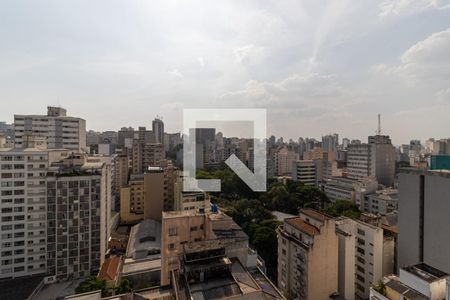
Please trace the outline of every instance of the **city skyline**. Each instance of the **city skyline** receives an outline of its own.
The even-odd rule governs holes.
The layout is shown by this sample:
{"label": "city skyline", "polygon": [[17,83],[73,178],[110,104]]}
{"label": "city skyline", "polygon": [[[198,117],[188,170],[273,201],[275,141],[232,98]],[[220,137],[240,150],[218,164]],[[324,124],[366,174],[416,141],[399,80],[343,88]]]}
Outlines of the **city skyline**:
{"label": "city skyline", "polygon": [[182,108],[216,108],[255,107],[268,109],[268,135],[283,136],[287,139],[302,136],[319,137],[330,132],[338,132],[344,136],[363,140],[376,131],[376,113],[383,115],[383,133],[391,136],[395,144],[400,145],[412,139],[444,138],[448,136],[446,122],[450,106],[450,93],[446,80],[450,73],[450,5],[441,0],[371,2],[329,1],[325,5],[309,1],[278,3],[239,2],[215,3],[168,1],[150,4],[136,1],[107,7],[89,2],[76,2],[69,6],[62,3],[43,2],[24,4],[13,2],[2,3],[1,16],[3,46],[1,50],[0,95],[8,104],[8,110],[0,110],[0,119],[12,123],[14,113],[27,114],[40,112],[47,105],[59,105],[87,120],[87,130],[118,130],[123,126],[150,126],[155,115],[163,115],[167,133],[181,131]]}

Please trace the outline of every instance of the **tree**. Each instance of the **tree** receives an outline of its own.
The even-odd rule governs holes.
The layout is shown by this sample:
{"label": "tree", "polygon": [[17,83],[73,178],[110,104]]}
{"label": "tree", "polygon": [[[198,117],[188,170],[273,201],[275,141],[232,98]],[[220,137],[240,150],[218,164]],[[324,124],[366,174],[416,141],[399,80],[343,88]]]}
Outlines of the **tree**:
{"label": "tree", "polygon": [[383,295],[386,295],[386,288],[384,282],[380,280],[378,283],[373,285],[372,288],[379,293]]}
{"label": "tree", "polygon": [[94,291],[100,290],[103,297],[104,296],[106,295],[106,281],[95,276],[90,276],[78,285],[79,286],[75,289],[75,293],[77,294]]}
{"label": "tree", "polygon": [[346,200],[337,200],[337,201],[331,204],[325,209],[324,208],[324,212],[333,217],[345,216],[354,219],[356,219],[360,217],[361,213],[357,205],[354,203],[350,201]]}
{"label": "tree", "polygon": [[277,274],[277,258],[278,244],[276,231],[272,228],[265,226],[258,226],[252,236],[251,240],[251,244],[253,244],[257,251],[259,255],[263,258],[266,263],[267,268],[269,277],[276,278]]}
{"label": "tree", "polygon": [[115,290],[116,294],[123,294],[128,293],[132,291],[132,283],[126,278],[124,279],[122,279],[119,285]]}

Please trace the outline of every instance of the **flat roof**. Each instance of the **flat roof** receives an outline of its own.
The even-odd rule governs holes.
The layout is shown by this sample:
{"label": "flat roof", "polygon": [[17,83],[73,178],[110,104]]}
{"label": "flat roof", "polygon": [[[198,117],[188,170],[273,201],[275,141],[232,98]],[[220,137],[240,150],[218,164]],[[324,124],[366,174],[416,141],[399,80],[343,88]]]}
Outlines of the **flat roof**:
{"label": "flat roof", "polygon": [[139,273],[147,271],[153,271],[160,270],[161,268],[161,260],[160,258],[154,259],[144,259],[136,260],[128,258],[126,260],[125,258],[125,263],[123,264],[122,275],[126,275],[134,273]]}
{"label": "flat roof", "polygon": [[400,170],[399,168],[399,173],[410,174],[425,175],[436,176],[440,176],[448,178],[450,178],[450,170],[424,170],[413,168],[401,168]]}
{"label": "flat roof", "polygon": [[449,274],[423,263],[419,263],[419,264],[409,266],[401,268],[401,269],[418,277],[421,279],[431,283],[432,282],[445,278],[450,275]]}
{"label": "flat roof", "polygon": [[206,280],[202,282],[197,282],[189,285],[190,295],[193,300],[201,300],[205,299],[212,300],[224,299],[240,295],[261,291],[260,287],[247,270],[241,264],[238,259],[233,258],[231,261],[232,262],[231,273]]}
{"label": "flat roof", "polygon": [[12,279],[0,280],[0,299],[13,299],[18,300],[27,299],[34,291],[42,281],[45,275],[36,275],[34,276],[29,276],[17,278]]}
{"label": "flat roof", "polygon": [[385,282],[386,288],[387,287],[397,292],[402,295],[406,296],[408,299],[421,300],[425,300],[430,299],[419,292],[402,283],[397,279],[391,279],[391,280],[386,283]]}

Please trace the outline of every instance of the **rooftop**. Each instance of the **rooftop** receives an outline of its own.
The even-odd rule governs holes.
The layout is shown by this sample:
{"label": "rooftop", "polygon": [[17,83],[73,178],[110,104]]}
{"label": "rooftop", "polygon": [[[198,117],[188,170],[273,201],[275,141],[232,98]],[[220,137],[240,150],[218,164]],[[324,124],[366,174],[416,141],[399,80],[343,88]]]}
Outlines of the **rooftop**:
{"label": "rooftop", "polygon": [[416,276],[425,281],[429,282],[429,283],[440,280],[449,276],[449,274],[423,263],[418,264],[405,267],[401,269]]}
{"label": "rooftop", "polygon": [[107,258],[102,265],[99,273],[98,277],[107,281],[111,281],[116,280],[119,272],[119,267],[121,262],[121,258],[117,256],[114,257],[108,258]]}
{"label": "rooftop", "polygon": [[123,275],[127,275],[135,273],[147,272],[153,270],[157,270],[161,269],[161,260],[160,258],[156,259],[144,259],[136,260],[128,258],[126,258],[123,266],[122,273]]}
{"label": "rooftop", "polygon": [[430,299],[419,292],[400,282],[399,278],[391,276],[390,280],[389,281],[385,283],[385,286],[395,291],[400,294],[405,296],[408,299],[421,300],[425,300]]}
{"label": "rooftop", "polygon": [[28,299],[29,297],[43,280],[44,276],[37,275],[35,276],[30,276],[12,279],[0,280],[0,299],[13,299],[17,300]]}
{"label": "rooftop", "polygon": [[298,217],[293,217],[295,218],[290,218],[285,220],[285,222],[299,230],[309,235],[313,236],[317,234],[320,234],[320,230],[316,227],[305,221],[302,218]]}
{"label": "rooftop", "polygon": [[326,220],[332,219],[331,218],[331,217],[325,214],[313,209],[307,208],[309,209],[303,209],[299,212],[306,215],[310,217],[323,222]]}
{"label": "rooftop", "polygon": [[160,253],[161,247],[161,223],[150,219],[146,219],[131,228],[127,250],[127,257],[139,258],[143,258],[150,254],[154,253],[155,254]]}

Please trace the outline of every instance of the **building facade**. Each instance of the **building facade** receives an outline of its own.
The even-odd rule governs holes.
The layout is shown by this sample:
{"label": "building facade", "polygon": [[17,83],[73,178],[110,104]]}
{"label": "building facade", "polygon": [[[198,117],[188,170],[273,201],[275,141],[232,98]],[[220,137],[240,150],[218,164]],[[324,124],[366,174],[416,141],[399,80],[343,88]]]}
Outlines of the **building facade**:
{"label": "building facade", "polygon": [[55,107],[48,107],[47,115],[15,115],[14,118],[15,147],[20,148],[24,147],[24,138],[28,135],[33,135],[46,137],[47,141],[47,147],[50,149],[68,149],[78,152],[86,150],[86,123],[84,119],[67,116],[65,108]]}
{"label": "building facade", "polygon": [[399,175],[399,199],[398,208],[399,212],[398,223],[399,228],[398,241],[398,266],[401,267],[422,262],[432,267],[434,267],[448,273],[450,272],[450,261],[447,254],[450,253],[450,220],[447,215],[450,210],[450,173],[445,171],[441,172],[437,171],[404,170]]}
{"label": "building facade", "polygon": [[305,209],[300,212],[299,217],[285,219],[284,224],[278,228],[278,287],[283,293],[291,298],[295,299],[328,300],[330,296],[338,291],[338,250],[339,242],[336,234],[335,221],[331,218],[319,212],[309,209]]}

